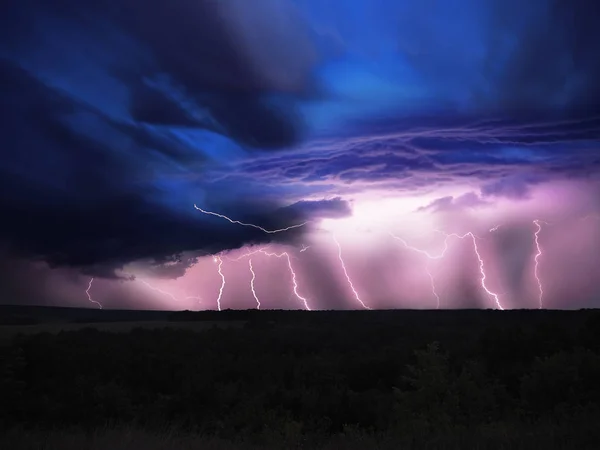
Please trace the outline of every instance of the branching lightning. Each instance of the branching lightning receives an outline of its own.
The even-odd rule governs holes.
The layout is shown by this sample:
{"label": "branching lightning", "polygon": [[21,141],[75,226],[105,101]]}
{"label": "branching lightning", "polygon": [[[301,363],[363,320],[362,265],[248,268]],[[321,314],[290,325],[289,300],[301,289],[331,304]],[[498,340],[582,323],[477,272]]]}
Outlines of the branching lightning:
{"label": "branching lightning", "polygon": [[[502,306],[498,295],[490,290],[487,286],[486,281],[487,277],[485,271],[484,263],[478,248],[476,235],[472,232],[469,232],[462,235],[454,233],[449,234],[439,230],[434,230],[445,236],[444,245],[442,251],[435,255],[421,249],[411,246],[404,240],[390,233],[391,236],[401,242],[409,249],[424,255],[431,260],[436,260],[444,257],[448,249],[448,239],[451,237],[455,237],[460,239],[464,239],[471,236],[474,252],[478,260],[481,277],[481,285],[484,291],[494,299],[497,306],[500,310],[505,310]],[[433,276],[427,267],[428,276],[429,275],[432,282],[432,288],[434,295],[438,300],[439,305],[439,297],[436,291]],[[494,229],[489,230],[493,231]]]}
{"label": "branching lightning", "polygon": [[256,293],[255,288],[254,282],[255,282],[256,275],[253,269],[252,260],[253,259],[249,259],[249,268],[252,275],[250,285],[252,293],[256,301],[257,305],[257,309],[260,309],[261,305],[260,301]]}
{"label": "branching lightning", "polygon": [[372,309],[364,303],[357,292],[349,275],[342,256],[342,251],[341,246],[335,235],[332,235],[333,239],[336,244],[338,248],[338,258],[341,264],[344,273],[350,287],[354,294],[355,298],[361,305],[365,309]]}
{"label": "branching lightning", "polygon": [[[308,223],[305,222],[280,229],[272,230],[268,230],[255,224],[238,221],[221,214],[205,210],[194,204],[195,209],[205,214],[215,216],[226,220],[233,224],[237,224],[243,226],[255,228],[268,234],[273,234],[287,231],[304,226]],[[297,297],[302,300],[307,310],[310,310],[307,300],[298,293],[298,289],[295,272],[291,264],[290,254],[284,253],[280,255],[268,253],[262,248],[252,252],[248,252],[233,260],[239,260],[245,257],[248,257],[257,252],[261,252],[269,256],[281,256],[285,255],[287,259],[289,268],[292,275],[293,287],[294,292]],[[223,262],[221,256],[216,256],[213,261],[218,262],[218,270],[222,280],[222,282],[217,300],[218,311],[221,311],[221,306],[220,302],[222,297],[223,290],[225,286],[225,278],[222,272],[222,266]],[[251,283],[251,290],[257,302],[258,308],[260,308],[260,302],[256,294],[254,287],[255,274],[250,260],[249,264],[253,277]]]}
{"label": "branching lightning", "polygon": [[287,260],[288,265],[292,278],[293,291],[297,298],[302,301],[306,310],[310,311],[311,309],[306,298],[299,294],[298,290],[298,286],[295,272],[292,265],[290,255],[286,252],[277,253],[267,252],[264,248],[259,251],[269,257],[273,256],[278,258],[285,257]]}
{"label": "branching lightning", "polygon": [[[391,233],[390,234],[393,238],[401,242],[406,248],[421,254],[425,256],[430,260],[436,260],[440,259],[444,257],[449,247],[448,244],[448,235],[444,240],[444,245],[442,251],[438,254],[433,255],[426,251],[415,247],[410,245],[403,239]],[[431,281],[431,285],[432,293],[436,299],[437,310],[440,306],[440,297],[436,290],[434,277],[429,268],[428,264],[426,264],[426,271]]]}
{"label": "branching lightning", "polygon": [[[232,261],[239,261],[244,258],[249,257],[257,253],[261,253],[267,256],[284,257],[287,259],[289,269],[292,277],[293,286],[293,291],[297,298],[303,302],[306,310],[310,310],[307,299],[300,295],[298,291],[298,287],[296,279],[296,274],[291,263],[292,257],[286,252],[279,253],[267,252],[268,246],[265,246],[258,249],[249,251],[246,252],[236,258],[226,257]],[[251,259],[249,259],[249,266],[252,276],[250,288],[257,303],[258,309],[260,309],[260,301],[257,295],[254,284],[256,277]],[[301,252],[307,249],[305,246]]]}
{"label": "branching lightning", "polygon": [[[150,289],[164,295],[169,297],[175,301],[180,301],[181,299],[176,296],[172,293],[161,289],[154,286],[144,280],[138,279],[140,282]],[[202,298],[198,296],[185,296],[182,298],[186,300],[193,299],[198,300],[199,303],[202,302]]]}
{"label": "branching lightning", "polygon": [[[253,268],[251,259],[249,259],[249,267],[252,277],[250,284],[250,288],[253,295],[257,303],[257,309],[260,309],[261,304],[259,299],[256,293],[254,284],[256,277],[256,275]],[[268,247],[262,247],[255,250],[251,250],[244,253],[236,258],[231,258],[228,256],[226,256],[229,260],[234,261],[239,261],[244,258],[249,257],[263,250]]]}
{"label": "branching lightning", "polygon": [[102,304],[92,298],[90,292],[94,279],[93,277],[92,277],[89,282],[88,288],[87,288],[85,292],[86,292],[88,299],[89,302],[96,304],[99,308],[99,309],[103,309],[103,308]]}
{"label": "branching lightning", "polygon": [[298,228],[304,226],[309,222],[304,222],[300,224],[293,225],[285,228],[273,230],[268,230],[264,228],[254,224],[250,223],[246,223],[236,220],[230,218],[224,215],[209,211],[201,209],[194,203],[194,208],[199,211],[203,213],[208,215],[212,215],[226,220],[233,224],[236,224],[248,227],[252,227],[262,231],[268,234],[273,234],[288,231],[292,229]]}
{"label": "branching lightning", "polygon": [[[288,231],[305,225],[309,222],[305,222],[280,229],[272,230],[268,230],[255,224],[238,221],[221,214],[205,210],[194,204],[195,209],[205,214],[215,216],[229,221],[230,223],[255,228],[269,234],[273,234]],[[306,310],[310,310],[307,299],[302,296],[298,293],[298,287],[296,278],[296,274],[291,263],[290,255],[286,252],[279,254],[269,253],[263,248],[243,255],[233,260],[239,260],[255,253],[260,252],[268,256],[273,256],[280,257],[285,256],[287,260],[289,269],[291,273],[294,293],[304,304]],[[218,310],[221,311],[221,306],[220,302],[225,284],[225,278],[221,270],[223,262],[221,256],[216,256],[213,261],[218,262],[218,269],[222,282],[217,301]],[[260,308],[260,302],[256,294],[254,287],[255,274],[250,260],[249,264],[253,277],[251,283],[251,290],[257,302],[258,307]],[[302,251],[309,249],[304,245]]]}
{"label": "branching lightning", "polygon": [[441,253],[434,255],[424,250],[415,247],[410,245],[403,239],[397,236],[390,232],[389,234],[395,239],[399,241],[407,248],[411,250],[421,254],[432,260],[440,259],[444,257],[449,247],[448,244],[448,235],[446,235],[446,239],[444,241],[444,245]]}
{"label": "branching lightning", "polygon": [[173,294],[169,292],[163,290],[159,288],[153,286],[148,283],[147,281],[139,279],[138,281],[139,281],[147,287],[152,290],[169,297],[173,300],[176,301],[178,300],[176,296]]}
{"label": "branching lightning", "polygon": [[[226,282],[223,267],[224,258],[234,261],[239,261],[248,257],[248,266],[252,276],[250,283],[250,289],[257,305],[257,309],[261,309],[261,302],[255,288],[256,274],[251,257],[259,252],[269,257],[286,258],[291,277],[293,294],[301,301],[306,310],[311,310],[308,300],[299,293],[299,289],[296,272],[292,264],[292,256],[286,251],[278,253],[268,251],[268,246],[249,250],[237,257],[233,258],[221,253],[212,257],[217,266],[222,281],[216,301],[218,310],[221,311],[221,302]],[[464,234],[448,233],[438,230],[434,230],[444,236],[443,246],[439,251],[433,252],[410,245],[406,240],[389,232],[390,236],[399,241],[408,249],[424,256],[430,261],[443,259],[449,251],[449,238],[463,239],[470,238],[479,267],[481,289],[493,299],[498,309],[504,310],[499,294],[490,289],[484,261],[478,245],[478,240],[483,239],[471,231]],[[543,253],[540,236],[543,221],[537,219],[532,221],[536,227],[534,238],[537,252],[534,257],[534,274],[539,290],[539,310],[544,307],[544,292],[539,273],[539,266]],[[342,254],[342,247],[336,236],[332,235],[334,241],[337,247],[337,255],[348,284],[356,300],[361,307],[368,310],[372,309],[361,298],[350,275]],[[194,204],[195,209],[205,214],[222,218],[234,224],[255,228],[269,234],[279,233],[304,226],[307,222],[276,230],[268,230],[255,224],[242,222],[214,212],[203,210]],[[441,298],[436,288],[435,277],[429,264],[425,264],[425,270],[430,280],[432,293],[436,300],[436,308],[440,308]],[[178,300],[176,295],[153,286],[144,280],[138,280],[149,288],[173,299]],[[102,305],[91,297],[90,292],[94,279],[92,277],[86,291],[89,301],[102,309]],[[499,224],[487,230],[490,233],[495,232],[505,224]],[[306,251],[311,247],[302,243],[299,253]],[[197,299],[201,301],[201,297],[186,296],[185,299]],[[583,220],[590,218],[586,216]]]}

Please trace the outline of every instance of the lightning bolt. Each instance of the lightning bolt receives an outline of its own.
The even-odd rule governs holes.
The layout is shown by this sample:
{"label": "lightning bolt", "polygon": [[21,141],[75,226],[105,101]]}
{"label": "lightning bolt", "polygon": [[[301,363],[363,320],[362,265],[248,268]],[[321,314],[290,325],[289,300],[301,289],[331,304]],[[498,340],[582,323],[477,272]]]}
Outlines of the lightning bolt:
{"label": "lightning bolt", "polygon": [[[257,309],[260,309],[261,304],[258,298],[255,290],[254,283],[256,276],[253,268],[251,259],[249,259],[249,267],[252,274],[252,278],[250,284],[250,288],[253,295],[257,303]],[[244,258],[249,257],[263,250],[268,247],[261,247],[260,249],[248,251],[236,258],[232,258],[228,256],[224,256],[231,261],[239,261]]]}
{"label": "lightning bolt", "polygon": [[[165,291],[152,285],[146,281],[141,279],[136,280],[140,282],[150,289],[164,295],[169,297],[175,301],[180,301],[181,299],[177,297],[173,294],[167,291]],[[202,298],[198,296],[186,296],[182,298],[185,299],[193,299],[198,300],[199,303],[202,302]]]}
{"label": "lightning bolt", "polygon": [[[440,259],[444,257],[449,247],[448,244],[448,235],[444,240],[444,245],[441,253],[435,255],[423,250],[410,245],[403,239],[397,236],[390,232],[390,234],[393,238],[401,242],[406,248],[425,256],[430,260],[436,260]],[[435,285],[435,281],[434,277],[429,268],[428,263],[426,266],[426,271],[430,279],[431,285],[432,293],[436,299],[437,310],[440,306],[440,297],[437,292]]]}
{"label": "lightning bolt", "polygon": [[219,256],[215,256],[214,258],[213,256],[213,261],[218,264],[218,272],[221,277],[222,281],[217,299],[217,303],[218,311],[221,311],[221,300],[226,281],[225,277],[222,271],[223,259]]}
{"label": "lightning bolt", "polygon": [[403,239],[397,236],[390,232],[389,234],[395,239],[399,241],[407,248],[411,250],[421,254],[432,260],[440,259],[444,257],[449,247],[448,244],[448,235],[446,235],[446,239],[444,241],[444,246],[441,253],[434,255],[424,250],[415,247],[410,245]]}
{"label": "lightning bolt", "polygon": [[539,295],[538,299],[539,301],[539,305],[538,309],[543,309],[543,297],[544,293],[542,284],[539,275],[538,271],[539,267],[539,259],[543,254],[541,246],[539,240],[539,234],[542,230],[541,221],[537,219],[533,221],[537,228],[534,234],[535,243],[537,251],[536,255],[534,257],[535,264],[534,267],[534,275],[536,279],[538,285],[539,291]]}
{"label": "lightning bolt", "polygon": [[304,306],[307,311],[311,311],[306,298],[299,294],[298,290],[298,286],[295,272],[292,265],[290,255],[286,252],[279,253],[275,253],[267,252],[264,248],[259,251],[269,257],[273,256],[278,258],[285,257],[287,261],[289,270],[291,274],[292,278],[293,291],[296,296],[299,300],[303,302]]}
{"label": "lightning bolt", "polygon": [[288,231],[292,229],[298,228],[304,226],[309,222],[304,222],[300,224],[290,226],[285,228],[273,230],[268,230],[264,228],[254,224],[250,223],[246,223],[236,220],[230,218],[224,215],[209,211],[200,208],[194,203],[194,208],[199,211],[203,213],[208,215],[212,215],[226,220],[233,224],[237,224],[243,226],[255,228],[264,232],[268,234],[273,234]]}
{"label": "lightning bolt", "polygon": [[435,281],[433,275],[430,271],[428,266],[426,266],[426,270],[431,282],[431,286],[434,297],[435,295],[436,301],[436,309],[440,309],[440,297],[437,292],[435,285]]}
{"label": "lightning bolt", "polygon": [[498,225],[497,225],[489,229],[489,232],[494,232],[498,230],[498,229],[504,225],[500,224]]}
{"label": "lightning bolt", "polygon": [[454,233],[448,234],[442,232],[438,230],[435,230],[442,233],[449,237],[453,236],[462,239],[466,238],[467,236],[471,237],[474,251],[479,263],[479,268],[481,276],[480,282],[483,289],[486,293],[494,299],[497,306],[499,310],[504,310],[504,309],[500,302],[499,295],[490,290],[487,286],[486,281],[487,277],[485,271],[484,262],[479,251],[477,243],[477,237],[471,232],[466,233],[463,235],[459,235]]}
{"label": "lightning bolt", "polygon": [[[243,226],[255,228],[267,234],[273,234],[287,231],[304,226],[309,222],[305,222],[280,229],[268,230],[255,224],[242,222],[221,214],[205,210],[194,204],[194,208],[204,214],[218,217],[226,220],[233,224],[237,224]],[[292,275],[293,289],[295,294],[304,304],[306,309],[310,310],[307,300],[298,293],[298,287],[295,272],[291,264],[290,255],[284,252],[280,255],[267,253],[263,248],[256,251],[247,253],[234,260],[239,260],[258,252],[261,252],[269,256],[275,256],[279,257],[285,255],[287,259],[289,268]],[[221,307],[220,302],[225,284],[225,278],[222,272],[222,264],[223,262],[220,256],[214,258],[214,262],[218,262],[218,270],[222,279],[222,283],[217,300],[218,310],[221,311]],[[254,288],[254,283],[255,275],[250,261],[250,270],[252,271],[253,277],[251,283],[251,289],[260,309],[260,303],[256,295]],[[305,251],[308,247],[307,247],[300,251]]]}
{"label": "lightning bolt", "polygon": [[336,244],[338,248],[338,258],[341,264],[344,273],[350,287],[354,294],[355,298],[361,305],[364,309],[371,310],[371,308],[364,303],[361,299],[353,284],[353,283],[347,271],[342,255],[342,251],[341,246],[335,235],[332,235],[333,239]]}
{"label": "lightning bolt", "polygon": [[307,245],[302,244],[302,248],[301,248],[300,252],[304,252],[310,248],[310,246],[305,246]]}
{"label": "lightning bolt", "polygon": [[173,294],[158,288],[151,285],[146,281],[141,279],[137,281],[139,281],[147,287],[152,290],[160,293],[164,295],[169,297],[175,301],[179,300]]}
{"label": "lightning bolt", "polygon": [[[443,249],[439,254],[431,254],[424,250],[411,246],[403,239],[390,233],[391,236],[404,244],[407,248],[424,255],[431,260],[436,260],[444,257],[449,247],[448,244],[448,239],[451,237],[455,237],[461,239],[471,237],[473,245],[474,252],[478,260],[481,277],[481,285],[483,290],[494,299],[497,306],[500,310],[504,310],[500,302],[499,296],[488,288],[486,283],[487,275],[486,277],[484,262],[479,251],[477,243],[477,237],[472,231],[461,235],[454,233],[449,234],[439,230],[435,230],[435,231],[444,235],[445,237]],[[439,297],[435,289],[433,277],[428,268],[426,268],[432,282],[432,288],[434,295],[439,301]]]}
{"label": "lightning bolt", "polygon": [[98,309],[103,309],[103,308],[102,304],[92,298],[90,292],[94,279],[94,277],[92,277],[89,282],[88,288],[85,291],[88,298],[88,301],[95,304],[100,308]]}
{"label": "lightning bolt", "polygon": [[252,278],[250,284],[251,290],[257,304],[257,309],[260,309],[261,305],[260,301],[256,293],[255,288],[254,282],[255,282],[256,275],[253,269],[252,261],[253,260],[249,259],[249,268],[252,275]]}

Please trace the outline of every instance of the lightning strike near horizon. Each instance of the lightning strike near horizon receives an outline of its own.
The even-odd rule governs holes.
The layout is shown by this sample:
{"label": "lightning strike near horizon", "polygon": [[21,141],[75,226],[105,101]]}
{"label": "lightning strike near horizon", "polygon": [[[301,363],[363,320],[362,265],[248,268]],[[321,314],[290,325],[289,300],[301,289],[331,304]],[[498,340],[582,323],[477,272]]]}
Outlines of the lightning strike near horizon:
{"label": "lightning strike near horizon", "polygon": [[341,264],[344,273],[350,287],[354,294],[355,298],[361,305],[365,309],[372,309],[364,303],[357,292],[349,275],[342,256],[342,251],[341,246],[335,235],[332,235],[333,239],[336,244],[338,248],[338,258]]}
{"label": "lightning strike near horizon", "polygon": [[535,265],[534,266],[534,276],[536,279],[538,285],[539,293],[538,301],[539,303],[538,309],[543,309],[543,297],[544,293],[542,283],[540,279],[538,271],[539,267],[539,259],[543,253],[541,247],[539,240],[539,234],[542,230],[541,221],[537,219],[532,222],[536,225],[537,229],[534,234],[534,238],[537,252],[534,258]]}
{"label": "lightning strike near horizon", "polygon": [[[426,256],[430,260],[436,260],[440,259],[444,257],[449,247],[448,242],[449,236],[446,236],[444,240],[444,245],[442,250],[440,254],[433,255],[426,251],[415,247],[410,245],[403,239],[397,236],[390,232],[389,234],[395,239],[400,241],[407,249],[411,250]],[[429,269],[428,263],[425,264],[426,271],[431,281],[431,285],[432,293],[436,299],[437,310],[440,306],[440,297],[436,290],[435,284],[435,280],[432,274]]]}
{"label": "lightning strike near horizon", "polygon": [[472,232],[468,232],[463,235],[459,235],[455,233],[448,234],[443,232],[439,230],[435,230],[449,237],[456,237],[460,239],[464,239],[468,236],[471,237],[474,251],[479,263],[479,268],[481,276],[481,285],[484,291],[494,299],[497,306],[499,310],[504,310],[504,309],[500,302],[499,295],[491,291],[487,286],[486,282],[487,276],[486,276],[483,258],[481,256],[477,243],[477,239],[476,235]]}
{"label": "lightning strike near horizon", "polygon": [[249,268],[252,275],[252,277],[250,283],[251,290],[257,304],[257,309],[260,309],[261,305],[260,301],[256,293],[254,284],[256,277],[256,275],[254,271],[252,263],[252,259],[249,259]]}
{"label": "lightning strike near horizon", "polygon": [[269,257],[273,256],[279,258],[284,257],[287,259],[288,267],[292,277],[292,281],[293,291],[297,298],[302,301],[307,311],[311,311],[311,309],[306,298],[299,294],[298,290],[298,286],[295,272],[292,265],[290,255],[286,252],[277,253],[267,252],[264,248],[259,251]]}
{"label": "lightning strike near horizon", "polygon": [[87,288],[85,292],[86,292],[88,299],[89,302],[96,304],[99,308],[99,309],[103,309],[103,308],[102,304],[92,298],[90,292],[94,279],[94,277],[92,277],[89,282],[88,288]]}
{"label": "lightning strike near horizon", "polygon": [[[487,294],[494,298],[496,304],[499,309],[504,310],[500,302],[499,295],[489,290],[486,283],[486,274],[483,260],[481,256],[476,242],[477,238],[473,232],[469,232],[462,235],[455,233],[446,233],[440,230],[433,230],[445,236],[444,245],[442,250],[440,253],[433,255],[426,251],[410,245],[403,239],[390,233],[392,237],[402,242],[405,247],[409,249],[424,255],[431,260],[437,260],[444,257],[449,247],[448,244],[448,239],[451,237],[455,237],[460,239],[464,239],[469,236],[472,240],[474,251],[479,263],[479,267],[481,275],[481,286]],[[434,279],[427,266],[426,270],[432,282],[432,291],[439,303],[439,297],[435,289]]]}
{"label": "lightning strike near horizon", "polygon": [[[251,250],[244,253],[236,258],[231,258],[225,254],[225,257],[231,261],[239,261],[244,258],[249,257],[266,249],[269,246],[265,246],[255,250]],[[255,299],[257,303],[257,309],[260,309],[260,302],[258,298],[254,287],[254,283],[256,276],[255,272],[254,272],[252,264],[251,259],[249,259],[249,264],[252,275],[251,283],[250,284],[250,288]]]}
{"label": "lightning strike near horizon", "polygon": [[215,256],[214,258],[213,256],[213,261],[218,264],[218,272],[222,280],[222,281],[217,299],[217,305],[218,311],[221,311],[221,300],[226,281],[225,277],[222,271],[223,259],[219,256]]}
{"label": "lightning strike near horizon", "polygon": [[147,287],[152,290],[169,297],[175,301],[180,301],[183,299],[188,300],[193,299],[198,300],[199,303],[202,302],[202,298],[198,296],[187,296],[187,295],[182,298],[175,296],[173,293],[163,290],[152,285],[146,281],[141,279],[136,280],[139,281]]}
{"label": "lightning strike near horizon", "polygon": [[139,279],[138,281],[139,281],[147,287],[152,290],[160,293],[164,295],[169,297],[175,301],[178,301],[177,297],[173,294],[160,289],[153,286],[148,283],[147,281]]}
{"label": "lightning strike near horizon", "polygon": [[212,215],[226,220],[233,224],[237,224],[242,226],[251,227],[255,228],[264,232],[268,234],[273,234],[288,231],[292,229],[298,228],[304,226],[309,222],[305,222],[280,229],[272,230],[268,230],[264,228],[254,224],[250,223],[246,223],[236,220],[230,218],[224,215],[217,213],[201,209],[194,203],[194,208],[199,211],[203,213],[208,215]]}
{"label": "lightning strike near horizon", "polygon": [[437,292],[435,285],[435,282],[433,274],[430,271],[428,266],[426,266],[426,271],[429,277],[430,278],[432,291],[436,299],[436,309],[440,309],[440,297]]}

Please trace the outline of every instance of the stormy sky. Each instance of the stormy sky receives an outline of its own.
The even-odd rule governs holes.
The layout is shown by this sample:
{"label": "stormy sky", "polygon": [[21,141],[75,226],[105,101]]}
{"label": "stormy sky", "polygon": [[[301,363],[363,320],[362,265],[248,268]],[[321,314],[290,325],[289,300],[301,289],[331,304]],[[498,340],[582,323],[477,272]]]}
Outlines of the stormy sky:
{"label": "stormy sky", "polygon": [[119,0],[9,0],[0,6],[0,303],[146,309],[306,308],[315,309],[396,308],[600,308],[600,9],[595,0],[455,0]]}

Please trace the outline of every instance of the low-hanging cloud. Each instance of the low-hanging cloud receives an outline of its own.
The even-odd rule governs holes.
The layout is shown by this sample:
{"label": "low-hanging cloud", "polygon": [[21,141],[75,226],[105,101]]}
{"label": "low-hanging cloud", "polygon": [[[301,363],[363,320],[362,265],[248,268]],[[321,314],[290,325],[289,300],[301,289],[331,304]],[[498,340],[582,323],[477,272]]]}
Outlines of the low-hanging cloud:
{"label": "low-hanging cloud", "polygon": [[416,209],[420,212],[444,212],[459,211],[465,208],[479,208],[490,204],[484,200],[474,192],[470,192],[456,197],[452,196],[448,196],[436,199],[427,205]]}
{"label": "low-hanging cloud", "polygon": [[[227,158],[230,151],[243,154],[248,147],[276,149],[297,143],[304,127],[289,98],[310,91],[310,74],[314,58],[301,23],[291,8],[277,16],[289,25],[284,27],[261,27],[260,37],[250,33],[258,19],[270,21],[275,11],[265,1],[253,4],[251,12],[245,2],[179,1],[170,2],[127,0],[117,8],[110,2],[83,2],[67,0],[54,4],[32,0],[5,4],[0,22],[0,74],[2,159],[0,163],[1,209],[6,220],[0,226],[0,239],[9,243],[12,254],[47,260],[53,266],[79,266],[85,273],[116,277],[114,269],[136,259],[160,260],[189,251],[214,252],[271,239],[255,230],[209,220],[192,209],[194,201],[215,197],[226,205],[234,204],[238,217],[251,217],[266,226],[286,221],[277,210],[286,203],[260,205],[252,192],[238,193],[237,186],[211,193],[201,179],[205,164]],[[287,81],[284,70],[274,77],[271,70],[277,64],[294,78]],[[201,174],[192,181],[186,181],[190,174]],[[254,19],[244,18],[244,12],[253,14]],[[245,27],[246,33],[231,33]]]}

